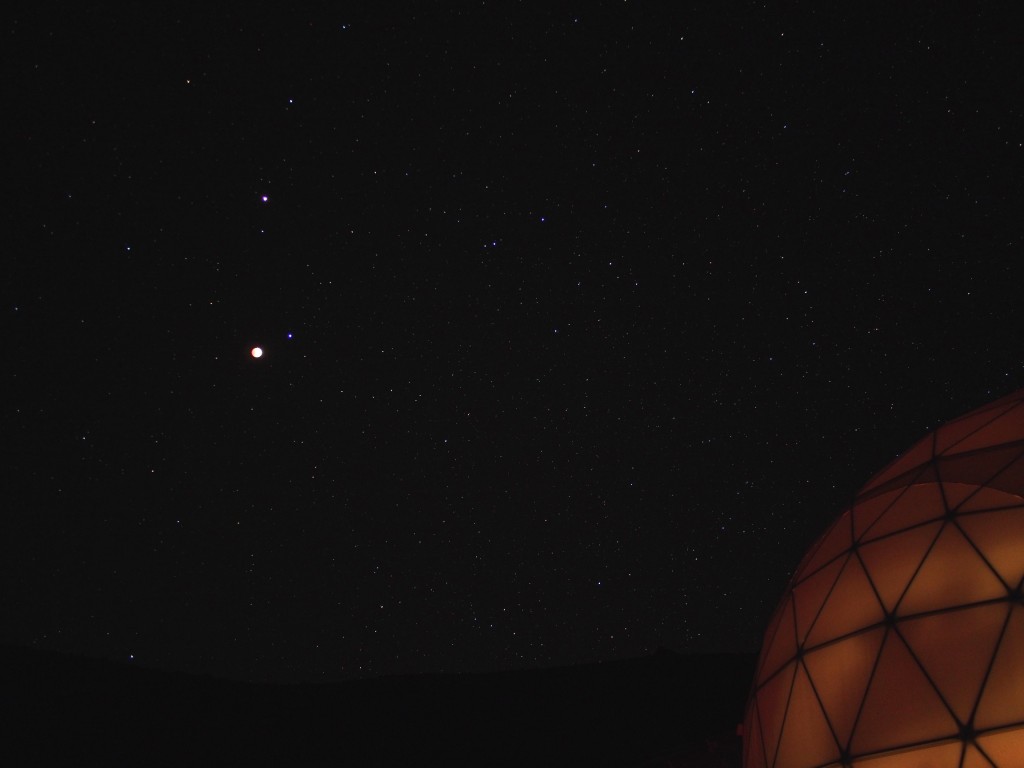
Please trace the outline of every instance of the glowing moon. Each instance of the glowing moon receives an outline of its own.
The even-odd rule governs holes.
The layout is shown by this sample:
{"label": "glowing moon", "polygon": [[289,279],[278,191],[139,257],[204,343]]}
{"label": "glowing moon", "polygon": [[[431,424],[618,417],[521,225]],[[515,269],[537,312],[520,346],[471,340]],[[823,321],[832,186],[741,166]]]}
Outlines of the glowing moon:
{"label": "glowing moon", "polygon": [[251,356],[258,359],[258,358],[262,357],[263,353],[263,349],[257,346],[252,348],[251,352]]}

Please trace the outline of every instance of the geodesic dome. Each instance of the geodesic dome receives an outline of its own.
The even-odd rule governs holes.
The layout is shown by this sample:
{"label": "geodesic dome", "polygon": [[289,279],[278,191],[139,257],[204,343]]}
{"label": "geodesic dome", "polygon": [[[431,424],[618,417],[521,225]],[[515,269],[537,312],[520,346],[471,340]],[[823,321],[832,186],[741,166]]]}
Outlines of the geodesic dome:
{"label": "geodesic dome", "polygon": [[744,730],[744,768],[822,768],[829,765],[874,768],[1024,768],[1024,389],[942,426],[876,475],[802,559],[767,629],[746,714]]}

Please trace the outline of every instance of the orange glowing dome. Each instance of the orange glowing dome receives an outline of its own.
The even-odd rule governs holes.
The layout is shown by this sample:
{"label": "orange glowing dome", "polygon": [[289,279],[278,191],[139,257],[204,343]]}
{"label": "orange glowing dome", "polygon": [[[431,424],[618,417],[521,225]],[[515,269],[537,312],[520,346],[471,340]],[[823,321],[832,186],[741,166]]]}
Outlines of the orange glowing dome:
{"label": "orange glowing dome", "polygon": [[1024,762],[1024,389],[942,426],[876,475],[804,557],[767,629],[745,718],[744,768],[821,768],[841,765],[862,768],[1022,768]]}

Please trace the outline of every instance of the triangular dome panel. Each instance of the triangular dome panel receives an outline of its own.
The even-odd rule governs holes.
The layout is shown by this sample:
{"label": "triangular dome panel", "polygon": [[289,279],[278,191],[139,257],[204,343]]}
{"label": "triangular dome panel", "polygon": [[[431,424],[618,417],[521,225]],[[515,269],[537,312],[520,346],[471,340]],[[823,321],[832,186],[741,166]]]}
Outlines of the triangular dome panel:
{"label": "triangular dome panel", "polygon": [[984,730],[1024,723],[1024,608],[1016,604],[1012,610],[992,667],[987,678],[975,718],[975,729]]}
{"label": "triangular dome panel", "polygon": [[999,768],[991,762],[973,745],[966,745],[964,756],[961,768]]}
{"label": "triangular dome panel", "polygon": [[1017,406],[1017,402],[1008,402],[1000,406],[982,408],[952,421],[941,427],[934,433],[935,449],[937,454],[943,454],[972,435]]}
{"label": "triangular dome panel", "polygon": [[955,525],[945,525],[897,607],[898,614],[904,616],[950,607],[1005,597],[1007,590]]}
{"label": "triangular dome panel", "polygon": [[908,487],[905,491],[883,515],[865,533],[861,540],[865,543],[889,534],[908,529],[926,522],[943,518],[947,512],[939,483],[926,483]]}
{"label": "triangular dome panel", "polygon": [[987,483],[993,487],[1018,495],[1024,496],[1024,453],[1022,453],[1013,463],[1005,467]]}
{"label": "triangular dome panel", "polygon": [[787,766],[801,762],[813,765],[822,765],[840,758],[840,751],[814,691],[804,669],[798,665],[789,706],[786,725],[779,747],[776,765]]}
{"label": "triangular dome panel", "polygon": [[960,723],[969,723],[980,695],[983,683],[1007,617],[1008,607],[1004,602],[960,610],[944,612],[900,622],[897,629],[912,652],[938,689],[941,696],[952,709]]}
{"label": "triangular dome panel", "polygon": [[1016,441],[1024,434],[1024,404],[1018,403],[1005,412],[982,427],[953,445],[943,453],[947,455],[977,450]]}
{"label": "triangular dome panel", "polygon": [[835,560],[800,583],[793,588],[793,597],[795,605],[797,638],[801,643],[806,637],[808,632],[818,615],[838,578],[844,564],[844,560]]}
{"label": "triangular dome panel", "polygon": [[938,483],[940,479],[936,469],[936,459],[925,464],[915,467],[910,471],[891,479],[877,487],[867,486],[858,493],[857,498],[861,500],[892,491],[903,489],[919,484],[927,484]]}
{"label": "triangular dome panel", "polygon": [[957,518],[956,523],[980,552],[983,558],[999,576],[1010,591],[1016,587],[1024,576],[1024,515],[1024,506],[1001,511],[964,515]]}
{"label": "triangular dome panel", "polygon": [[756,696],[759,716],[761,721],[761,732],[768,766],[774,766],[777,751],[790,700],[796,664],[792,663],[758,689]]}
{"label": "triangular dome panel", "polygon": [[976,495],[981,487],[972,484],[955,482],[942,482],[941,487],[947,508],[960,511],[960,507]]}
{"label": "triangular dome panel", "polygon": [[804,658],[806,668],[840,744],[849,745],[850,736],[880,650],[885,631],[882,627],[808,653]]}
{"label": "triangular dome panel", "polygon": [[756,700],[752,700],[743,733],[745,750],[744,768],[767,768],[762,739],[761,725],[756,704]]}
{"label": "triangular dome panel", "polygon": [[875,673],[870,684],[863,709],[854,731],[851,748],[855,754],[871,753],[895,747],[954,737],[959,733],[957,724],[898,635],[890,631],[885,641]]}
{"label": "triangular dome panel", "polygon": [[1019,495],[1024,495],[1024,462],[1021,461],[1022,445],[1012,444],[976,452],[938,459],[938,475],[947,483],[953,482],[991,487]]}
{"label": "triangular dome panel", "polygon": [[870,527],[899,497],[902,493],[902,489],[891,491],[859,501],[855,504],[851,511],[854,523],[854,539],[859,540]]}
{"label": "triangular dome panel", "polygon": [[1024,497],[994,488],[983,486],[977,486],[975,492],[973,493],[956,507],[957,513],[962,514],[973,512],[989,511],[1024,505]]}
{"label": "triangular dome panel", "polygon": [[942,524],[937,522],[908,530],[861,546],[857,553],[864,565],[865,569],[878,593],[886,610],[892,612],[897,604],[936,538]]}
{"label": "triangular dome panel", "polygon": [[1015,729],[981,736],[977,740],[978,747],[997,768],[1019,768],[1024,762],[1024,729]]}
{"label": "triangular dome panel", "polygon": [[812,647],[880,622],[884,619],[884,612],[857,557],[849,557],[846,562],[831,593],[807,636],[806,645]]}

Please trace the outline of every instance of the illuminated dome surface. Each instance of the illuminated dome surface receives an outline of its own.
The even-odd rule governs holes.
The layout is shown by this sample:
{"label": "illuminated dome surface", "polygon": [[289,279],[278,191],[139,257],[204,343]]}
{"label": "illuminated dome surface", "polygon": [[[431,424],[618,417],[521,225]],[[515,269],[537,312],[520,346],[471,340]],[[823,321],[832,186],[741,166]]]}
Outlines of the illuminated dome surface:
{"label": "illuminated dome surface", "polygon": [[848,508],[802,559],[767,629],[745,718],[744,761],[745,768],[818,768],[826,766],[861,766],[871,768],[1022,768],[1024,761],[1024,389],[942,426],[869,481]]}

